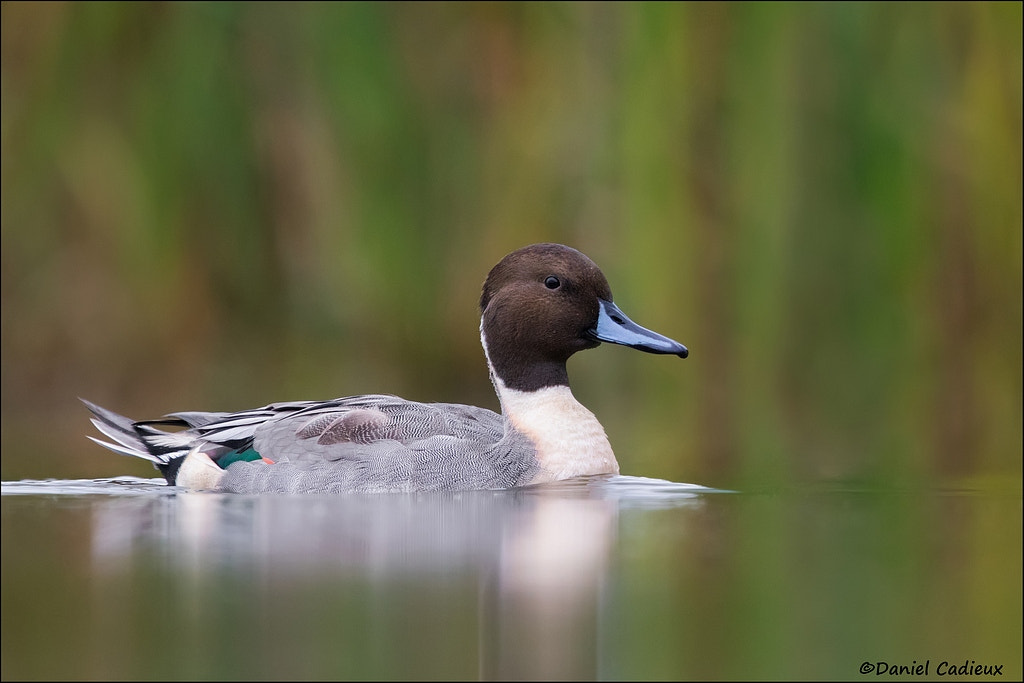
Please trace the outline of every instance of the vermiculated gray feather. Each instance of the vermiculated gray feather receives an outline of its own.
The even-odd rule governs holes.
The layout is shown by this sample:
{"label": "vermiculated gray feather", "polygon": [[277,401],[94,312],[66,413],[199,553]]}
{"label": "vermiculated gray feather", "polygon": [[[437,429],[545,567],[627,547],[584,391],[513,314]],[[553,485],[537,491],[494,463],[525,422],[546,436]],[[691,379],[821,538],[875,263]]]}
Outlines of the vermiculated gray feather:
{"label": "vermiculated gray feather", "polygon": [[221,483],[222,490],[252,493],[269,492],[354,492],[460,490],[513,487],[528,484],[538,470],[535,460],[524,456],[533,450],[527,438],[513,430],[506,431],[503,416],[482,408],[453,404],[412,402],[383,394],[340,399],[262,423],[254,431],[253,444],[258,452],[276,454],[275,466],[269,468],[258,463],[235,463],[229,467]]}

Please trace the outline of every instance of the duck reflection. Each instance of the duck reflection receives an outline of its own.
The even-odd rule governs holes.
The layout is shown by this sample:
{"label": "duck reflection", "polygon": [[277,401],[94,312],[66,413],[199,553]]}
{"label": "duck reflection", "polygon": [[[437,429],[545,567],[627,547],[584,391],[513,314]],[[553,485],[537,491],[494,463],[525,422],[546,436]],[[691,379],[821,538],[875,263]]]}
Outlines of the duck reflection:
{"label": "duck reflection", "polygon": [[454,610],[475,610],[477,642],[461,646],[476,649],[476,674],[483,678],[591,678],[598,675],[600,610],[609,581],[609,564],[621,510],[633,506],[700,506],[702,488],[634,478],[605,476],[514,490],[435,494],[316,496],[246,496],[183,492],[109,499],[93,508],[93,560],[96,571],[111,577],[132,571],[135,562],[156,562],[175,584],[179,604],[200,621],[225,615],[211,615],[210,584],[231,575],[253,592],[246,600],[271,604],[318,581],[332,588],[356,583],[382,595],[378,602],[391,610],[412,584],[418,594],[444,593],[467,583],[475,585],[476,605],[434,604],[428,617],[441,630]]}

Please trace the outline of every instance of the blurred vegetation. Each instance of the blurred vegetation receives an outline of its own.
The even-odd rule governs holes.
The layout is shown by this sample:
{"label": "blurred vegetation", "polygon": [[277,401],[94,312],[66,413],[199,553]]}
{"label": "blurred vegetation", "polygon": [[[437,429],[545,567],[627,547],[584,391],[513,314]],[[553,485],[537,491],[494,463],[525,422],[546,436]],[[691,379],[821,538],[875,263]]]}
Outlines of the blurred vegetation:
{"label": "blurred vegetation", "polygon": [[477,300],[486,271],[505,253],[533,241],[558,241],[577,247],[602,265],[627,315],[690,346],[688,361],[605,347],[570,361],[575,393],[605,424],[625,473],[726,486],[817,480],[901,482],[1020,480],[1022,437],[1022,21],[1021,3],[671,3],[2,3],[2,478],[153,474],[148,464],[106,454],[83,439],[92,430],[78,395],[139,419],[185,409],[236,410],[276,401],[375,392],[496,407],[479,346]]}

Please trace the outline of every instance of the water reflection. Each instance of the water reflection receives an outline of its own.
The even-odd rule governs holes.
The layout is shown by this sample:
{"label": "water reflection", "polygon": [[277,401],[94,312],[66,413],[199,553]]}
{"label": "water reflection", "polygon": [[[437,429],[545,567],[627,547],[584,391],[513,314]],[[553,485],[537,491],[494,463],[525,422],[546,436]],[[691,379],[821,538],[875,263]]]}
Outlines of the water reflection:
{"label": "water reflection", "polygon": [[383,589],[410,582],[427,592],[441,588],[453,577],[476,582],[477,675],[486,678],[594,678],[599,665],[598,621],[621,509],[700,506],[702,487],[631,477],[597,477],[512,491],[334,496],[246,496],[188,492],[160,485],[158,481],[123,477],[92,482],[58,481],[4,483],[4,493],[79,497],[86,493],[103,494],[91,497],[90,563],[98,584],[97,603],[117,602],[118,587],[153,561],[174,583],[175,601],[196,620],[210,620],[211,585],[227,573],[258,593],[295,590],[295,585],[343,578]]}
{"label": "water reflection", "polygon": [[113,571],[141,550],[155,551],[168,562],[181,567],[254,566],[269,574],[354,570],[378,576],[445,573],[488,563],[517,591],[561,591],[577,583],[606,556],[620,507],[669,507],[700,504],[701,487],[630,477],[595,478],[509,491],[482,491],[436,494],[388,494],[340,496],[245,496],[190,492],[131,477],[93,482],[60,481],[4,483],[4,494],[63,494],[104,493],[113,496],[92,505],[92,552],[96,570]]}
{"label": "water reflection", "polygon": [[672,679],[846,679],[859,676],[862,662],[962,661],[966,658],[1003,667],[1006,679],[1020,678],[1021,598],[1021,499],[1018,481],[977,490],[966,481],[938,489],[906,490],[837,486],[719,495],[694,487],[630,478],[597,479],[524,490],[443,495],[250,497],[187,493],[142,479],[3,484],[2,514],[3,652],[0,677],[6,679],[468,679],[478,678]]}

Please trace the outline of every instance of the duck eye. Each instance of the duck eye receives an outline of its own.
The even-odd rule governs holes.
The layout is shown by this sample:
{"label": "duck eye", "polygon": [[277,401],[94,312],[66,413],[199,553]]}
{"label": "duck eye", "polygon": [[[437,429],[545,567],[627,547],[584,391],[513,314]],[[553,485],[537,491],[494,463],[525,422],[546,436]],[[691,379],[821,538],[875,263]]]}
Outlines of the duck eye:
{"label": "duck eye", "polygon": [[549,289],[553,290],[558,288],[561,284],[559,278],[553,275],[547,277],[544,282],[545,286]]}

